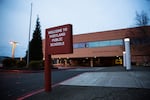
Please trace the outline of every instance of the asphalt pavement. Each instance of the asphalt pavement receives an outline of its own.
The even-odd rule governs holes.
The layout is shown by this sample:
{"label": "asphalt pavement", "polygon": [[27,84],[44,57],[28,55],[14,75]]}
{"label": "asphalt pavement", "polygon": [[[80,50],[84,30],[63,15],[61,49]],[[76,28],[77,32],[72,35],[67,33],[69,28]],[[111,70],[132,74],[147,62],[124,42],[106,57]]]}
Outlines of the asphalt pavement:
{"label": "asphalt pavement", "polygon": [[[34,92],[41,91],[44,87],[44,71],[40,70],[42,71],[20,70],[0,70],[0,100],[16,100],[16,99],[29,94]],[[80,71],[69,71],[62,69],[54,70],[52,70],[52,85],[54,85],[65,80],[69,78],[77,75],[84,72]]]}
{"label": "asphalt pavement", "polygon": [[83,71],[85,72],[69,79],[58,84],[58,86],[54,87],[51,92],[46,92],[42,91],[36,94],[27,97],[23,99],[28,100],[150,100],[150,68],[148,67],[132,67],[132,70],[128,71],[124,70],[126,69],[122,67],[100,67],[96,68],[86,68],[70,69],[67,71],[71,70],[78,71]]}

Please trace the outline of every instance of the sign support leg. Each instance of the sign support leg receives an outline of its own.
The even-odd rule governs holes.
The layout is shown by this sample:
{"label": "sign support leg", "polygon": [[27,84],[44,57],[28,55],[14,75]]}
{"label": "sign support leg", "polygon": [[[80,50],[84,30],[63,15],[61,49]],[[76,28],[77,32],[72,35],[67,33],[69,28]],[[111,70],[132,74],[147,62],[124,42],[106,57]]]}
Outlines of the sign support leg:
{"label": "sign support leg", "polygon": [[45,74],[45,92],[50,92],[51,90],[51,64],[52,66],[51,61],[51,55],[45,55],[45,70],[44,68]]}

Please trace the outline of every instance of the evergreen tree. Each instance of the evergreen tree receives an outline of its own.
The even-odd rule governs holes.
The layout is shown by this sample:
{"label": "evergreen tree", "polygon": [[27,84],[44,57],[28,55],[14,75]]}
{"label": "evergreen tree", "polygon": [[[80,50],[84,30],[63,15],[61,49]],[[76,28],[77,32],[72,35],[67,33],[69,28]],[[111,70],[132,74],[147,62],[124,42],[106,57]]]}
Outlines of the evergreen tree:
{"label": "evergreen tree", "polygon": [[31,41],[29,45],[29,61],[42,60],[43,59],[42,44],[41,30],[40,27],[39,17],[37,17],[36,23],[36,27],[33,33],[33,36]]}

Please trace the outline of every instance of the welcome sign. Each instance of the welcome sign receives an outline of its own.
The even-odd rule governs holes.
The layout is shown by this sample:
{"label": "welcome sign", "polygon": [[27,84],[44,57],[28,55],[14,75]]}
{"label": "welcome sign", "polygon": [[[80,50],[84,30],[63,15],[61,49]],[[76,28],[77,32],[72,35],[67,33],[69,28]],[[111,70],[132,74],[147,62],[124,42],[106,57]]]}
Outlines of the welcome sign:
{"label": "welcome sign", "polygon": [[49,54],[53,54],[51,55],[56,54],[62,54],[71,53],[73,52],[73,48],[72,35],[72,26],[71,24],[67,24],[65,25],[59,26],[46,29],[46,45],[47,53]]}
{"label": "welcome sign", "polygon": [[73,44],[72,39],[73,41],[72,36],[72,26],[71,24],[67,24],[65,25],[59,26],[46,29],[45,36],[46,36],[45,41],[45,69],[44,67],[45,73],[44,72],[45,76],[45,91],[47,92],[51,91],[51,66],[52,68],[51,55],[54,54],[60,54],[73,53]]}

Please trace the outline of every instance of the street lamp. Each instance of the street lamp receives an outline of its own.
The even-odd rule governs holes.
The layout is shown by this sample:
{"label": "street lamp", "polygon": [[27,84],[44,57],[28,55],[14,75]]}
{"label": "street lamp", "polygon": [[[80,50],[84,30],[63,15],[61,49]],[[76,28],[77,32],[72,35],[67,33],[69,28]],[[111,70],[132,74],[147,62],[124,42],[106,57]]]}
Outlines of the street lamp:
{"label": "street lamp", "polygon": [[15,50],[16,46],[18,42],[14,41],[11,41],[10,43],[12,46],[12,58],[14,58]]}

